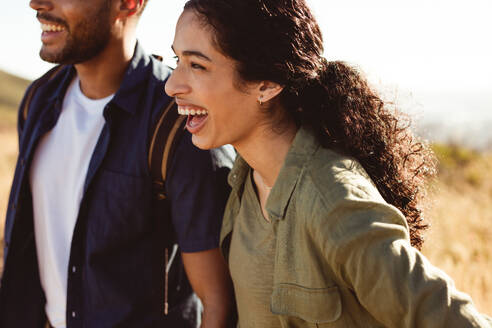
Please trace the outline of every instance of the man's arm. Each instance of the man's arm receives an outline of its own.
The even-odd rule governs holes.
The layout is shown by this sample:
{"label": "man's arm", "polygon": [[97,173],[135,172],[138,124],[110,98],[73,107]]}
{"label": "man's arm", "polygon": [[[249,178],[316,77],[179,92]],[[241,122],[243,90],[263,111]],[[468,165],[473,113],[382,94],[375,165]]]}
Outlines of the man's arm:
{"label": "man's arm", "polygon": [[193,289],[203,303],[204,310],[202,320],[201,328],[223,328],[232,326],[234,318],[234,300],[232,283],[226,263],[220,252],[219,248],[209,250],[191,253],[182,253],[183,264]]}

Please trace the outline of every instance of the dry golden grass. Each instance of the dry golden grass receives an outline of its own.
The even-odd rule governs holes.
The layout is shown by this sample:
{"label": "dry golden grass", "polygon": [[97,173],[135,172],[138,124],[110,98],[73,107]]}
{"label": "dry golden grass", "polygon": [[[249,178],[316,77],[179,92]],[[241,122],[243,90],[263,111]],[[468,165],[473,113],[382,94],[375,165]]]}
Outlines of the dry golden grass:
{"label": "dry golden grass", "polygon": [[441,167],[439,178],[431,195],[433,202],[429,219],[431,226],[426,235],[423,252],[432,263],[443,270],[454,279],[458,289],[467,293],[471,296],[479,310],[490,315],[492,307],[492,177],[491,173],[492,165],[492,155],[480,154],[458,147],[440,146],[446,148],[445,152],[440,149],[436,149],[437,154],[440,159]]}
{"label": "dry golden grass", "polygon": [[[462,153],[449,153],[449,149],[436,149],[443,164],[439,178],[432,193],[433,203],[429,217],[431,227],[426,236],[423,252],[433,264],[442,269],[455,280],[457,287],[461,290],[471,295],[477,307],[483,312],[491,314],[492,302],[492,177],[490,173],[492,168],[492,157],[468,152]],[[3,228],[9,190],[12,178],[17,152],[17,139],[15,130],[12,126],[8,127],[0,125],[0,214],[0,234],[3,242]],[[0,254],[4,248],[0,247]]]}

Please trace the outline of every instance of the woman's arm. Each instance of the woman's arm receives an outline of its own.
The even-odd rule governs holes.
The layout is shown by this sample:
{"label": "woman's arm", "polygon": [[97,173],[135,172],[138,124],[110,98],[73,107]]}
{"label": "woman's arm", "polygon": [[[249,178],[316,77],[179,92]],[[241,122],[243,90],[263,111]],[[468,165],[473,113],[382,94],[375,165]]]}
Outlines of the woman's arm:
{"label": "woman's arm", "polygon": [[361,304],[373,316],[388,327],[444,327],[448,328],[481,327],[491,327],[491,319],[479,313],[473,304],[470,297],[456,289],[452,280],[442,271],[435,267],[417,250],[410,245],[408,232],[404,217],[394,207],[382,203],[360,200],[345,200],[330,212],[330,220],[335,220],[335,225],[330,225],[330,230],[324,233],[331,238],[325,239],[328,259],[339,279],[344,282],[349,289],[353,290]]}

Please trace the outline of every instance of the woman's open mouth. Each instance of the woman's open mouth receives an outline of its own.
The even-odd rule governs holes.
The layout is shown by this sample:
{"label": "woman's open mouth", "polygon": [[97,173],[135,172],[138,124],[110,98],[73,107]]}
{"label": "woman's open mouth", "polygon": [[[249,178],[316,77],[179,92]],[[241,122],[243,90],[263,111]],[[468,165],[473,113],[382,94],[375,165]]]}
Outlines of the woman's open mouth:
{"label": "woman's open mouth", "polygon": [[193,134],[198,132],[205,124],[207,120],[208,116],[208,111],[204,109],[195,106],[185,105],[178,105],[178,113],[181,115],[186,115],[188,116],[186,124],[186,128],[187,128],[189,132]]}

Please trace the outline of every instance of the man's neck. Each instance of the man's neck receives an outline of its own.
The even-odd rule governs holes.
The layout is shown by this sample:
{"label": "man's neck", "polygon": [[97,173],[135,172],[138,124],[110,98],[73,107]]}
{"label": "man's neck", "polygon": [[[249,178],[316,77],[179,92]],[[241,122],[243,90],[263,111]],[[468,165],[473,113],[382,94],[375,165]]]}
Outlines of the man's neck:
{"label": "man's neck", "polygon": [[84,95],[92,99],[100,99],[115,93],[119,89],[128,65],[132,58],[134,53],[136,43],[136,39],[133,39],[125,43],[120,40],[116,41],[111,41],[105,49],[96,57],[88,61],[75,65],[76,70],[80,81],[80,86]]}

